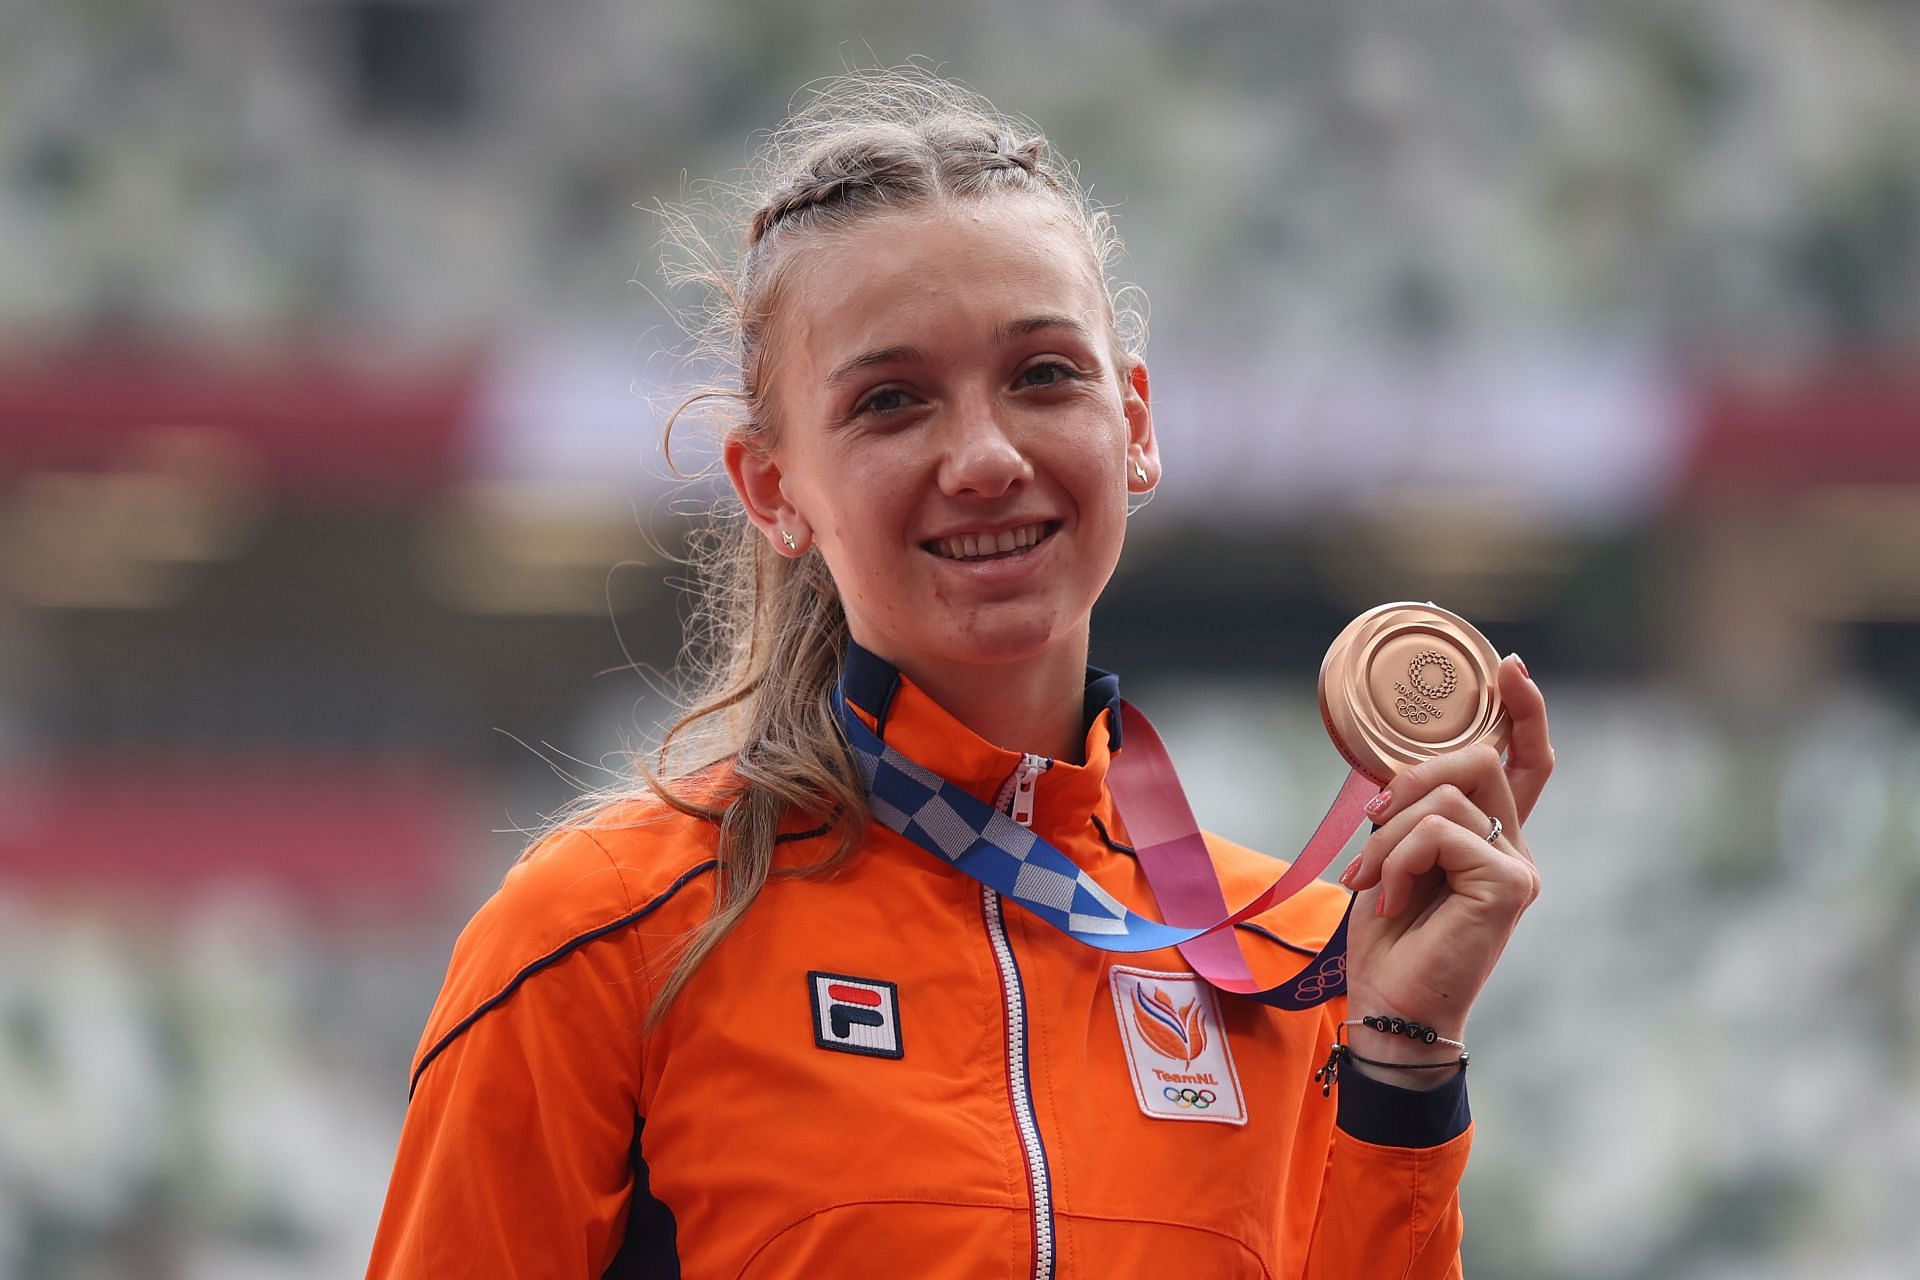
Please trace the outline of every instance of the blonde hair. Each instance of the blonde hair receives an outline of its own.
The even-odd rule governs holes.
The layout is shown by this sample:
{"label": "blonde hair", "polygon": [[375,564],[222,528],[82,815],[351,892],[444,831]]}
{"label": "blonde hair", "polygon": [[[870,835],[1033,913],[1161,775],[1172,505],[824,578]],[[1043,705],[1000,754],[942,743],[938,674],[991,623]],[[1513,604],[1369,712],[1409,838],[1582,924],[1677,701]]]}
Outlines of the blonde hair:
{"label": "blonde hair", "polygon": [[[1082,239],[1107,296],[1117,369],[1145,343],[1145,315],[1136,291],[1111,279],[1123,247],[1108,214],[1096,207],[1036,128],[996,111],[973,91],[913,66],[848,74],[810,85],[788,119],[766,138],[742,181],[701,187],[702,198],[664,209],[664,274],[672,290],[694,289],[700,301],[681,318],[693,340],[692,358],[717,374],[678,405],[664,427],[670,455],[674,430],[690,415],[758,450],[770,449],[778,431],[765,377],[784,267],[809,239],[889,212],[941,202],[1019,195],[1049,200]],[[717,504],[690,546],[692,612],[681,664],[693,692],[651,764],[636,758],[641,794],[718,826],[715,896],[710,917],[682,941],[648,1018],[654,1026],[702,961],[743,917],[771,877],[831,874],[859,849],[868,818],[864,789],[837,726],[832,700],[849,635],[835,584],[818,552],[784,557],[728,501]],[[774,868],[774,845],[783,822],[792,817],[836,839],[829,855],[802,867]],[[568,811],[599,810],[638,798],[628,786],[584,795]],[[713,227],[733,228],[740,248],[720,249],[730,235]]]}

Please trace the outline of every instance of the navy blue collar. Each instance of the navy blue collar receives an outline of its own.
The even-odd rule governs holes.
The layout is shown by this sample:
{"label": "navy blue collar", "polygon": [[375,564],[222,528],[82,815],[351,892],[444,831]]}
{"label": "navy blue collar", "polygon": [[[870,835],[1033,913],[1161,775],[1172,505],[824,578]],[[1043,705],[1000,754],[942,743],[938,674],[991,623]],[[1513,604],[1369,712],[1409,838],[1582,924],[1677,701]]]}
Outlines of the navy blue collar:
{"label": "navy blue collar", "polygon": [[[849,638],[844,669],[844,684],[848,698],[854,705],[875,717],[879,734],[884,737],[886,720],[902,674],[890,663]],[[1121,724],[1119,678],[1113,674],[1089,665],[1086,669],[1086,681],[1083,699],[1083,737],[1090,732],[1102,711],[1108,712],[1108,734],[1110,749],[1117,752],[1121,747]]]}

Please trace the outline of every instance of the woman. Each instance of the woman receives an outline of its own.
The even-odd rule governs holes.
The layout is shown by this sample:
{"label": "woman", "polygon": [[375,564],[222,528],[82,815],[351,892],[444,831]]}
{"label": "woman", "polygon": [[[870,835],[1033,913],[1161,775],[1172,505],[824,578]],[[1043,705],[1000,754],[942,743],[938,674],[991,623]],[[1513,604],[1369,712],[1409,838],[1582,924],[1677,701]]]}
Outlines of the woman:
{"label": "woman", "polygon": [[[1347,997],[1291,1013],[1211,990],[1173,949],[1117,959],[1063,934],[879,822],[836,716],[840,700],[890,747],[1051,843],[1134,910],[1155,907],[1107,778],[1120,738],[1115,681],[1087,670],[1090,611],[1119,558],[1129,504],[1161,476],[1147,368],[1106,276],[1118,243],[1041,140],[931,76],[891,73],[835,82],[767,145],[740,259],[714,268],[723,347],[739,362],[722,457],[742,512],[708,544],[699,624],[714,666],[708,695],[681,725],[719,740],[623,799],[602,797],[531,850],[463,934],[414,1067],[412,1095],[371,1276],[1445,1276],[1458,1274],[1458,1185],[1470,1140],[1460,1039],[1471,1005],[1538,884],[1521,830],[1552,765],[1542,698],[1516,657],[1498,675],[1514,724],[1509,759],[1470,749],[1406,770],[1368,806],[1378,828],[1343,879],[1355,892]],[[1255,970],[1282,973],[1333,935],[1350,895],[1319,882],[1262,916],[1241,945]],[[1227,897],[1245,902],[1278,874],[1273,860],[1207,836]],[[1336,1085],[1315,1070],[1363,1013],[1433,1027],[1431,1041],[1356,1026]]]}

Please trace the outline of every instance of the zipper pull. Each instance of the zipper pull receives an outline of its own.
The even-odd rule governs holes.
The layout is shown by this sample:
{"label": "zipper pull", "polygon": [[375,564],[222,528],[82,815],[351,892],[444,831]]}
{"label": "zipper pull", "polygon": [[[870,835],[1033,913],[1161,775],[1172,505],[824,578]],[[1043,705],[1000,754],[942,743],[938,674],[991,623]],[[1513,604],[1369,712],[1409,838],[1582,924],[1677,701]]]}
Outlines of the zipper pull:
{"label": "zipper pull", "polygon": [[1024,827],[1032,827],[1037,777],[1052,766],[1054,762],[1049,758],[1030,753],[1025,753],[1012,778],[1012,792],[1008,811],[1013,820]]}

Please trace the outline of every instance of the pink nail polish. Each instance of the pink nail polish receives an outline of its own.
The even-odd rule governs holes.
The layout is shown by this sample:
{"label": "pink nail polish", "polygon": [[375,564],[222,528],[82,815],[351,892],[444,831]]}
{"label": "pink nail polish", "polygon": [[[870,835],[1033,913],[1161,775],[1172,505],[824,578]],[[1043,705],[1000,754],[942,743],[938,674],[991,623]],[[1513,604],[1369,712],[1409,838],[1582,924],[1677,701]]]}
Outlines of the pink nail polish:
{"label": "pink nail polish", "polygon": [[1524,660],[1516,652],[1510,655],[1514,658],[1524,677],[1531,679],[1530,672]]}
{"label": "pink nail polish", "polygon": [[1370,816],[1377,818],[1390,806],[1392,797],[1390,790],[1383,790],[1364,805],[1366,813]]}
{"label": "pink nail polish", "polygon": [[1386,916],[1386,899],[1383,893],[1377,900],[1375,913],[1377,918]]}
{"label": "pink nail polish", "polygon": [[1356,859],[1340,874],[1339,879],[1342,884],[1350,886],[1361,865],[1360,861]]}

